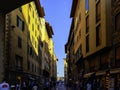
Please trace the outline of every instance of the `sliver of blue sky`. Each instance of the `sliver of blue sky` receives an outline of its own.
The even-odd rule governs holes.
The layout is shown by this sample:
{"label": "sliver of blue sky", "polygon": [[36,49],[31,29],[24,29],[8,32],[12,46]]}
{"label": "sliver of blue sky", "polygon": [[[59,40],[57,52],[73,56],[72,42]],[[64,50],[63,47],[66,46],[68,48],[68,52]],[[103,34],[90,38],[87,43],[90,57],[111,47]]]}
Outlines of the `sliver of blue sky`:
{"label": "sliver of blue sky", "polygon": [[86,0],[86,11],[88,11],[89,7],[89,0]]}
{"label": "sliver of blue sky", "polygon": [[66,43],[68,39],[69,32],[71,23],[70,14],[71,10],[72,0],[40,0],[41,4],[42,7],[43,5],[45,13],[45,18],[47,22],[49,22],[53,29],[54,33],[53,39],[54,43],[54,47],[56,56],[57,56],[58,60],[57,68],[58,76],[64,76],[64,62],[63,62],[64,60],[62,59],[66,57],[65,53],[64,46]]}

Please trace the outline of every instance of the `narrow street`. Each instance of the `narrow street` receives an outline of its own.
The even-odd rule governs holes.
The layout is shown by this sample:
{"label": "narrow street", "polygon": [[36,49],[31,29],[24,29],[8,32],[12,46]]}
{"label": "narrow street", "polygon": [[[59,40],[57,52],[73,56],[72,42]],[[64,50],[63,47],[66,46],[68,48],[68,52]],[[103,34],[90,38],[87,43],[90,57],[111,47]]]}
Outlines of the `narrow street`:
{"label": "narrow street", "polygon": [[53,0],[52,2],[49,0],[11,0],[10,4],[8,0],[1,0],[0,7],[0,90],[120,90],[120,0],[58,0]]}
{"label": "narrow street", "polygon": [[56,88],[56,90],[67,90],[64,84],[60,84],[62,85],[58,85]]}
{"label": "narrow street", "polygon": [[55,89],[53,88],[52,90],[73,90],[71,88],[67,88],[64,84],[60,83],[58,85],[57,84]]}
{"label": "narrow street", "polygon": [[60,82],[57,86],[56,84],[56,88],[52,88],[51,90],[67,90],[65,85],[61,83]]}

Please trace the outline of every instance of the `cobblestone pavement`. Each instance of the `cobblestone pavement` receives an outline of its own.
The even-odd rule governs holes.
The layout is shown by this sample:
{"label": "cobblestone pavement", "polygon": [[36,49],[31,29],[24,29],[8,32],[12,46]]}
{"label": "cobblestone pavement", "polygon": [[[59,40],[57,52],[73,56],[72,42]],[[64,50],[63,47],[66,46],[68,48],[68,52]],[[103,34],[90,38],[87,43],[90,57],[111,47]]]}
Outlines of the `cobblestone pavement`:
{"label": "cobblestone pavement", "polygon": [[60,84],[55,87],[57,88],[52,88],[52,90],[72,90],[72,89],[68,87],[68,89],[64,84]]}

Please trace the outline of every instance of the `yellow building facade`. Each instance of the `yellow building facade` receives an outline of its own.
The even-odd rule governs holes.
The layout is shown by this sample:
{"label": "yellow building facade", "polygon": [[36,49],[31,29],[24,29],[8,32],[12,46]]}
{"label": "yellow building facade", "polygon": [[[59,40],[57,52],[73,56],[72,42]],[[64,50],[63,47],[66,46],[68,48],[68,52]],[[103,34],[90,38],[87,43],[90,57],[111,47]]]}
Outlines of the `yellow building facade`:
{"label": "yellow building facade", "polygon": [[29,81],[38,79],[39,82],[40,76],[40,71],[39,73],[40,67],[39,62],[40,64],[40,62],[38,58],[38,38],[41,38],[41,27],[40,29],[41,24],[40,15],[40,10],[39,12],[38,8],[42,8],[42,7],[34,2],[32,2],[30,3],[25,5],[9,13],[6,17],[6,39],[8,39],[7,41],[6,48],[8,48],[6,56],[7,56],[7,59],[10,58],[9,62],[9,66],[8,66],[10,74],[9,72],[9,75],[10,83],[20,82],[22,85],[22,82],[26,81],[27,82]]}
{"label": "yellow building facade", "polygon": [[[6,52],[6,60],[8,61],[6,64],[8,63],[8,68],[5,70],[8,70],[9,73],[8,74],[9,76],[7,80],[12,84],[16,84],[14,83],[19,82],[22,84],[25,80],[26,83],[29,83],[35,80],[41,83],[43,83],[42,78],[44,77],[44,73],[45,73],[45,75],[49,74],[49,75],[51,74],[50,70],[50,59],[54,60],[52,62],[56,59],[54,55],[55,55],[54,50],[54,45],[52,39],[53,32],[50,25],[50,29],[47,25],[46,27],[46,21],[44,18],[44,13],[43,9],[39,3],[35,2],[31,2],[31,3],[26,4],[13,11],[6,15],[6,29],[5,33],[6,39],[6,44],[5,48]],[[57,66],[55,67],[51,66],[51,67],[55,69]],[[44,70],[45,69],[48,73],[44,72]],[[54,74],[56,72],[55,70]],[[48,77],[47,77],[48,79],[50,78]],[[51,57],[52,56],[54,57]]]}
{"label": "yellow building facade", "polygon": [[68,67],[67,62],[65,57],[64,60],[64,81],[67,86],[67,82],[68,78],[67,75],[68,77],[67,73],[67,69]]}
{"label": "yellow building facade", "polygon": [[[69,35],[68,41],[66,45],[67,58],[66,58],[68,62],[68,66],[70,66],[68,69],[68,73],[70,72],[72,73],[71,78],[72,76],[72,80],[83,82],[89,78],[93,80],[95,80],[91,77],[93,76],[100,82],[102,86],[100,88],[104,89],[107,88],[107,89],[110,88],[110,82],[111,82],[113,86],[111,86],[111,88],[115,88],[115,78],[118,73],[118,78],[119,76],[119,68],[118,68],[115,70],[113,66],[115,65],[116,60],[114,55],[115,53],[113,49],[114,45],[113,44],[113,35],[114,29],[112,28],[115,23],[120,21],[119,20],[113,23],[114,14],[112,17],[113,12],[115,12],[115,8],[117,8],[118,12],[117,13],[118,17],[117,18],[119,17],[119,11],[116,3],[120,2],[119,1],[115,1],[114,5],[112,5],[113,3],[112,1],[98,0],[91,1],[89,0],[75,0],[77,1],[73,1],[71,11],[70,17],[72,17],[72,22]],[[106,76],[109,74],[110,72],[110,76]],[[118,42],[120,41],[117,38]],[[120,46],[117,43],[118,47]],[[71,38],[69,37],[73,37],[73,39]],[[115,37],[114,40],[116,40]],[[76,75],[74,74],[75,72],[76,74]],[[108,80],[105,79],[108,78]],[[116,27],[115,25],[114,28]],[[74,41],[69,41],[72,40]],[[70,58],[73,57],[72,59]],[[72,66],[71,64],[72,61]]]}

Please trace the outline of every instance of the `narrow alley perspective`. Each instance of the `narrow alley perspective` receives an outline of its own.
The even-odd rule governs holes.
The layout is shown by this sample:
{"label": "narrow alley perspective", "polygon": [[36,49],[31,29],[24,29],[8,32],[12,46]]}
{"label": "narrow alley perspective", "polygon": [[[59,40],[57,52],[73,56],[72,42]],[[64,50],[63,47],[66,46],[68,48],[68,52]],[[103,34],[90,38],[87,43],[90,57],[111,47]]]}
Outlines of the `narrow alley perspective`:
{"label": "narrow alley perspective", "polygon": [[0,3],[0,90],[120,90],[120,0],[10,0],[1,0]]}

